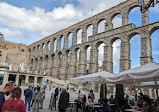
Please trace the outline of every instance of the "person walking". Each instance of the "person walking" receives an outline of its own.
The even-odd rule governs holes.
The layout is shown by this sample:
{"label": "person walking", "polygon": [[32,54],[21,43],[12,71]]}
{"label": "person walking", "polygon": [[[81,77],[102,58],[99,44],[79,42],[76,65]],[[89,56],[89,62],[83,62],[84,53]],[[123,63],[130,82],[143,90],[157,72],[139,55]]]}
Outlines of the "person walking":
{"label": "person walking", "polygon": [[43,87],[41,93],[42,95],[41,96],[40,105],[41,103],[41,108],[39,109],[43,109],[43,102],[45,98],[45,87]]}
{"label": "person walking", "polygon": [[12,91],[12,93],[10,99],[6,100],[3,105],[1,111],[2,112],[26,112],[25,105],[23,100],[21,100],[21,95],[22,91],[21,88],[17,87]]}
{"label": "person walking", "polygon": [[69,97],[69,93],[65,91],[67,90],[64,88],[62,88],[62,91],[60,95],[59,102],[59,112],[65,112],[65,109],[68,108]]}
{"label": "person walking", "polygon": [[1,112],[1,110],[2,106],[5,101],[5,93],[7,97],[15,87],[13,83],[7,83],[4,87],[4,88],[0,90],[0,112]]}
{"label": "person walking", "polygon": [[58,97],[59,93],[59,91],[58,86],[55,90],[55,96]]}
{"label": "person walking", "polygon": [[41,97],[40,87],[37,87],[37,89],[34,94],[34,99],[33,112],[39,112],[39,105],[42,95]]}
{"label": "person walking", "polygon": [[34,94],[37,89],[36,86],[32,92],[33,93],[32,97],[33,95],[32,99],[31,108],[33,106],[34,100]]}
{"label": "person walking", "polygon": [[32,94],[31,87],[32,86],[28,86],[28,87],[29,88],[24,90],[25,102],[25,106],[27,110],[27,103],[28,105],[28,111],[30,111],[31,102],[33,93]]}

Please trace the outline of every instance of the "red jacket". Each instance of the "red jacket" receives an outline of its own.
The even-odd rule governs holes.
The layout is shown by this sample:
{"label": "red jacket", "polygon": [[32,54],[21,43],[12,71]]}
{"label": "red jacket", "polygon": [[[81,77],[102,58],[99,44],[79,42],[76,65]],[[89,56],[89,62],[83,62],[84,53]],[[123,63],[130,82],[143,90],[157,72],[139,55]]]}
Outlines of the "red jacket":
{"label": "red jacket", "polygon": [[[2,107],[1,112],[3,112],[9,109],[6,108],[13,109],[17,108],[16,109],[16,111],[21,112],[26,112],[24,101],[20,99],[15,99],[17,100],[12,101],[9,99],[5,101]],[[18,104],[18,105],[17,106],[17,104]]]}

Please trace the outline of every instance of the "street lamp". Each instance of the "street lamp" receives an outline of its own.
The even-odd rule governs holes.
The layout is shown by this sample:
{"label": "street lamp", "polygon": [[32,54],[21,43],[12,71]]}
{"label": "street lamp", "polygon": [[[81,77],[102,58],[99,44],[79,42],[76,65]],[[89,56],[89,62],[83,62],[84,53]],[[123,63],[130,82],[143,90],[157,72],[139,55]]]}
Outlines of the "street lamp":
{"label": "street lamp", "polygon": [[138,5],[140,8],[141,12],[146,12],[144,11],[148,10],[149,7],[154,7],[158,2],[159,4],[159,0],[137,0]]}

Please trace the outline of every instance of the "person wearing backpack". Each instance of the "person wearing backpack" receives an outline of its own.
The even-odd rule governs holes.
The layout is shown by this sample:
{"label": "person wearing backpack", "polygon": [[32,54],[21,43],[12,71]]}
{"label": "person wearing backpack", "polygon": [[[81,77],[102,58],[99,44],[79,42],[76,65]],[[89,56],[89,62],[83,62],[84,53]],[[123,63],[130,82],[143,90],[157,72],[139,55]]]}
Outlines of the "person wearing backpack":
{"label": "person wearing backpack", "polygon": [[33,112],[39,112],[39,104],[41,100],[42,95],[40,89],[40,87],[37,87],[37,89],[34,94],[34,99]]}
{"label": "person wearing backpack", "polygon": [[22,92],[21,88],[17,87],[12,91],[11,97],[7,100],[5,101],[2,107],[1,112],[26,112],[25,105],[23,100],[21,100],[21,92]]}
{"label": "person wearing backpack", "polygon": [[30,107],[33,93],[32,94],[31,87],[30,85],[27,90],[26,88],[24,91],[25,101],[25,106],[27,109],[27,103],[28,105],[28,111],[30,111]]}

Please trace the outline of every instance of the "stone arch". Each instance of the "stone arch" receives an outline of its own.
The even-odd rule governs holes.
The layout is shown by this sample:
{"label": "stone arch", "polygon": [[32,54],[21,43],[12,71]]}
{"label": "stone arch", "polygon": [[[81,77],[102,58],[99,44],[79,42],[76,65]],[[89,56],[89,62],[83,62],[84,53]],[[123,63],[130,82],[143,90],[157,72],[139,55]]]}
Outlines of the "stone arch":
{"label": "stone arch", "polygon": [[[113,26],[113,30],[115,28],[117,28],[122,26],[122,15],[123,17],[122,13],[118,12],[114,13],[111,17],[111,22]],[[120,16],[121,16],[121,17],[120,18]]]}
{"label": "stone arch", "polygon": [[88,37],[93,35],[93,24],[89,24],[86,26],[86,30],[87,34],[86,32],[87,36],[87,40],[88,42]]}
{"label": "stone arch", "polygon": [[61,50],[63,50],[64,46],[64,39],[65,39],[64,35],[61,35],[60,38],[60,43],[61,41],[60,46],[61,44],[60,49]]}
{"label": "stone arch", "polygon": [[111,53],[112,57],[111,61],[113,61],[113,72],[115,73],[119,73],[120,71],[120,59],[121,45],[121,41],[122,39],[116,36],[116,37],[111,38],[111,42],[110,40],[112,55]]}
{"label": "stone arch", "polygon": [[84,46],[85,58],[85,65],[86,65],[85,69],[85,73],[88,74],[89,73],[90,59],[91,45],[88,44]]}
{"label": "stone arch", "polygon": [[51,54],[51,57],[52,61],[55,56],[55,54]]}
{"label": "stone arch", "polygon": [[121,15],[123,14],[120,12],[116,12],[113,14],[112,15],[110,18],[111,22],[113,19],[113,18],[120,14]]}
{"label": "stone arch", "polygon": [[82,42],[82,28],[78,28],[76,31],[77,43],[77,44],[81,44]]}
{"label": "stone arch", "polygon": [[102,18],[103,19],[99,19],[97,22],[97,32],[100,33],[105,32],[106,27],[105,29],[106,19]]}
{"label": "stone arch", "polygon": [[95,43],[95,47],[97,48],[101,45],[100,44],[104,43],[105,44],[104,40],[100,40]]}
{"label": "stone arch", "polygon": [[28,53],[31,53],[31,49],[27,50],[30,52]]}
{"label": "stone arch", "polygon": [[44,61],[48,61],[48,55],[46,55],[44,59],[46,60]]}
{"label": "stone arch", "polygon": [[65,52],[67,60],[66,61],[67,65],[71,64],[70,63],[70,56],[71,50],[66,50]]}
{"label": "stone arch", "polygon": [[43,54],[45,50],[45,43],[43,43],[42,46]]}
{"label": "stone arch", "polygon": [[39,44],[37,47],[40,52],[41,47]]}
{"label": "stone arch", "polygon": [[[143,26],[142,25],[142,16],[141,11],[137,5],[132,5],[134,6],[129,7],[127,12],[128,16],[128,23],[132,23],[137,27]],[[134,9],[138,9],[134,11],[138,11],[137,12],[131,11]],[[133,14],[134,13],[134,15],[130,15]]]}
{"label": "stone arch", "polygon": [[137,4],[134,5],[129,7],[127,11],[128,16],[131,11],[132,10],[135,8],[139,7],[138,6]]}
{"label": "stone arch", "polygon": [[47,45],[48,51],[50,51],[51,47],[51,42],[49,41],[48,40]]}
{"label": "stone arch", "polygon": [[95,44],[97,52],[97,58],[96,60],[97,70],[95,70],[99,72],[102,71],[103,69],[102,65],[103,67],[104,55],[104,48],[105,44],[104,41],[101,40],[99,41]]}
{"label": "stone arch", "polygon": [[57,56],[58,54],[58,56],[62,56],[62,52],[58,52]]}
{"label": "stone arch", "polygon": [[38,62],[38,58],[37,59],[36,57],[35,62]]}
{"label": "stone arch", "polygon": [[152,33],[156,31],[157,30],[159,30],[159,26],[155,26],[157,27],[154,27],[151,29],[149,34],[152,35]]}
{"label": "stone arch", "polygon": [[35,59],[31,59],[31,64],[33,64],[34,60]]}
{"label": "stone arch", "polygon": [[53,39],[53,43],[54,49],[53,47],[55,53],[57,49],[57,38],[55,38]]}
{"label": "stone arch", "polygon": [[150,31],[150,42],[151,40],[150,45],[151,51],[152,61],[158,63],[159,63],[159,58],[158,60],[159,54],[159,46],[158,45],[159,39],[158,34],[159,36],[159,26],[157,27],[153,27]]}
{"label": "stone arch", "polygon": [[33,47],[33,51],[35,51],[36,47]]}
{"label": "stone arch", "polygon": [[[132,68],[136,67],[140,65],[141,50],[141,34],[138,32],[134,32],[128,35],[129,49],[130,49],[129,54],[129,59],[131,60],[130,63],[130,67]],[[136,64],[138,65],[135,65]]]}
{"label": "stone arch", "polygon": [[43,61],[43,57],[41,55],[40,60],[41,61]]}
{"label": "stone arch", "polygon": [[140,32],[134,32],[129,34],[128,35],[128,42],[130,42],[131,38],[135,36],[136,35],[140,35]]}
{"label": "stone arch", "polygon": [[72,47],[73,39],[73,33],[72,32],[68,32],[67,36],[68,40],[68,48]]}

